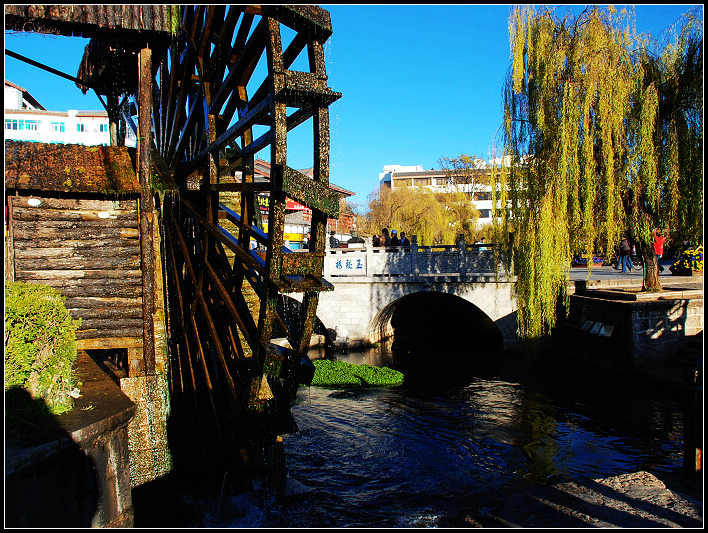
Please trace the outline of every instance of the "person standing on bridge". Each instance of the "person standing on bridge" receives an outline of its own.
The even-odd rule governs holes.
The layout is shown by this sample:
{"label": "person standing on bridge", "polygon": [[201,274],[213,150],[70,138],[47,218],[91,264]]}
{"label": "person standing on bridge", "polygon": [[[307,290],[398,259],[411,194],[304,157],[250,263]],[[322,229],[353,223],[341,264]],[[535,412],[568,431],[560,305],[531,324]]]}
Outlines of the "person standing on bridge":
{"label": "person standing on bridge", "polygon": [[406,232],[401,232],[400,241],[400,246],[411,246],[411,242],[410,241],[407,237],[405,233]]}
{"label": "person standing on bridge", "polygon": [[330,245],[330,248],[339,248],[340,246],[340,242],[335,236],[335,231],[331,231],[330,233],[330,237],[329,241]]}
{"label": "person standing on bridge", "polygon": [[395,230],[391,230],[391,237],[388,245],[391,246],[398,246],[400,245],[400,241],[397,235],[397,231],[394,229]]}
{"label": "person standing on bridge", "polygon": [[380,241],[381,246],[385,246],[383,247],[389,246],[390,240],[389,231],[386,227],[381,230],[382,233]]}

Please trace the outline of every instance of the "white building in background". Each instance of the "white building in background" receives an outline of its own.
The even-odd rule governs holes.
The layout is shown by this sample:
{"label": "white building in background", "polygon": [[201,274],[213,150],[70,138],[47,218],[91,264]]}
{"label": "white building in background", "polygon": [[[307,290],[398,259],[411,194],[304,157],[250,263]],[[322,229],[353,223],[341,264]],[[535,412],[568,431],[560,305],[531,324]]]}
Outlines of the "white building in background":
{"label": "white building in background", "polygon": [[450,177],[445,170],[424,170],[421,165],[412,166],[392,165],[383,166],[383,172],[379,173],[379,186],[393,189],[405,187],[424,187],[436,192],[464,192],[468,194],[473,205],[481,213],[476,225],[480,227],[492,223],[492,205],[491,186],[480,181],[488,181],[489,167],[485,164],[479,166],[475,171],[480,174],[476,184],[463,183],[453,184]]}
{"label": "white building in background", "polygon": [[[26,89],[5,79],[4,100],[4,114],[5,122],[4,139],[9,140],[65,144],[98,145],[110,145],[109,119],[106,111],[83,111],[79,110],[57,111],[46,110]],[[134,133],[128,128],[126,139],[126,146],[135,147],[137,143]]]}

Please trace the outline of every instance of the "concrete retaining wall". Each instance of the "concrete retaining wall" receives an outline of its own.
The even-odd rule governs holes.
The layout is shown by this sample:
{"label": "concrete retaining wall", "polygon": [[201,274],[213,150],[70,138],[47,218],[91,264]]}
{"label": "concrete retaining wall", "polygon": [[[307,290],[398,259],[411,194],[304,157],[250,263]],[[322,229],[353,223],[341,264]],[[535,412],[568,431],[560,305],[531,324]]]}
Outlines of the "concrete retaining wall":
{"label": "concrete retaining wall", "polygon": [[15,440],[6,438],[5,487],[5,525],[9,527],[133,527],[133,516],[127,426],[135,412],[135,405],[101,369],[95,364],[85,352],[80,352],[77,363],[78,377],[82,383],[81,394],[72,411],[54,418],[56,424],[39,435],[31,435]]}
{"label": "concrete retaining wall", "polygon": [[703,331],[703,290],[676,290],[666,289],[660,293],[625,294],[599,290],[585,291],[570,297],[570,316],[561,326],[571,328],[576,336],[575,348],[593,352],[598,361],[612,365],[640,367],[662,361],[676,353],[688,343],[690,337]]}

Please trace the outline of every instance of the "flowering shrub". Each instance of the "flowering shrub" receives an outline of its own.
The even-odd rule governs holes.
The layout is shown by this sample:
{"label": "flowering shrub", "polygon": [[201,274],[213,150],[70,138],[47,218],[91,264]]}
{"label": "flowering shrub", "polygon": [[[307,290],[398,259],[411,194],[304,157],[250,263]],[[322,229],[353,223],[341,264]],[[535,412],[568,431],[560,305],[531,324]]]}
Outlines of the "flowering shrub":
{"label": "flowering shrub", "polygon": [[[588,262],[589,254],[584,254],[581,256],[576,256],[572,261],[572,266],[586,266]],[[592,264],[601,266],[605,264],[605,260],[601,257],[596,256],[592,256]]]}
{"label": "flowering shrub", "polygon": [[696,248],[683,251],[679,258],[671,265],[670,269],[672,273],[677,274],[688,273],[692,271],[701,272],[703,271],[703,250],[702,245]]}
{"label": "flowering shrub", "polygon": [[76,334],[80,322],[72,319],[64,304],[64,299],[56,289],[44,285],[16,282],[6,282],[5,289],[5,390],[19,388],[27,390],[32,397],[43,399],[52,413],[57,414],[70,410],[73,406],[73,399],[78,393],[73,372],[73,364],[77,357]]}

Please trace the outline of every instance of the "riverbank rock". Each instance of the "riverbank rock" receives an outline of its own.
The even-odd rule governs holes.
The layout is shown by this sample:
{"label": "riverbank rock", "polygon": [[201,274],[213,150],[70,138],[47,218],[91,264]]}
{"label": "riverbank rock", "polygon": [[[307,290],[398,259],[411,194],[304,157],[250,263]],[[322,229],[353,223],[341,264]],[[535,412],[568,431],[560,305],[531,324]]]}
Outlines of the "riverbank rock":
{"label": "riverbank rock", "polygon": [[641,471],[584,482],[565,482],[510,496],[492,507],[468,516],[465,523],[472,527],[635,527],[639,528],[664,527],[702,527],[703,519],[702,490],[685,486],[686,491],[680,493],[670,490],[661,480],[651,473]]}

